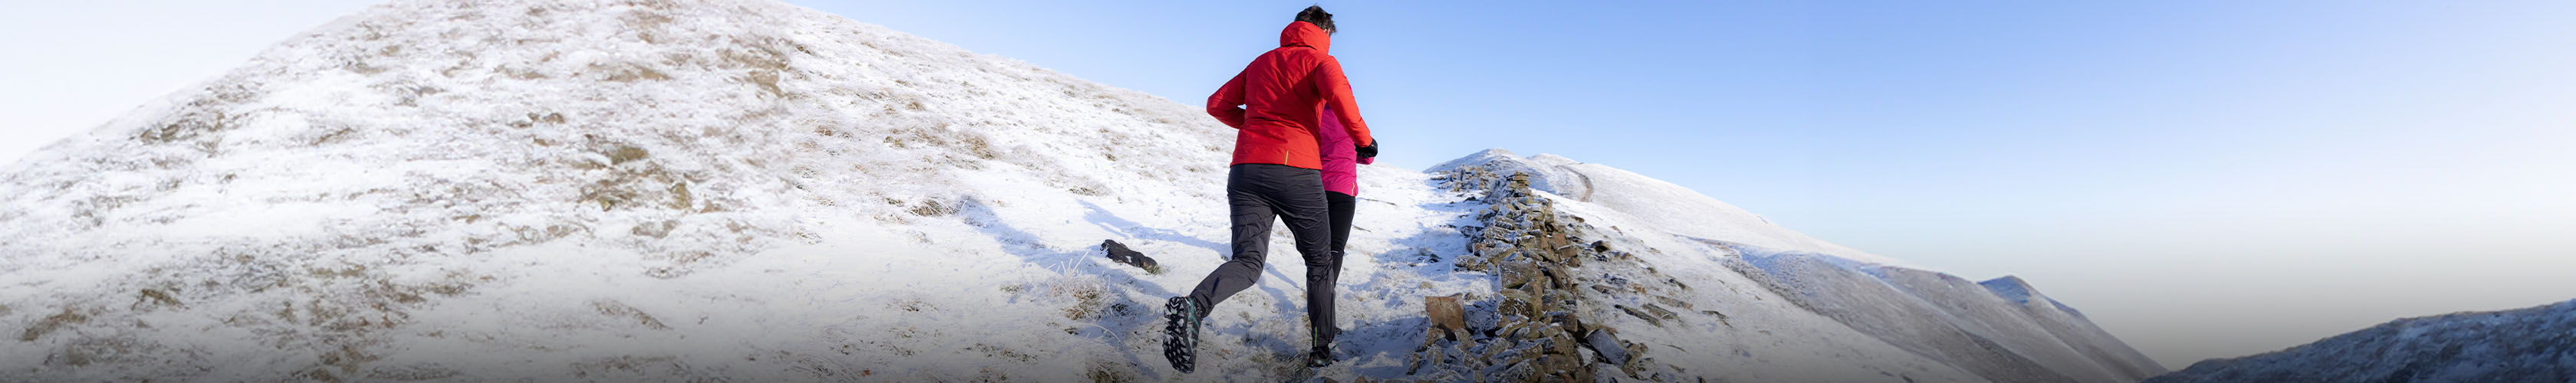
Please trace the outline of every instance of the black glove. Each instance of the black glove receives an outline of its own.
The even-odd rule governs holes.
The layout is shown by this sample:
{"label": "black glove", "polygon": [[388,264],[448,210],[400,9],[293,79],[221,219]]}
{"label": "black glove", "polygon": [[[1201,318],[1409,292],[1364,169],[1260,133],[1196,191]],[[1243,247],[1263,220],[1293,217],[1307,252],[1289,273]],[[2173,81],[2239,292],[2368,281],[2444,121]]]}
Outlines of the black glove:
{"label": "black glove", "polygon": [[1356,153],[1359,158],[1372,158],[1378,156],[1378,142],[1374,140],[1367,146],[1360,146],[1356,148]]}

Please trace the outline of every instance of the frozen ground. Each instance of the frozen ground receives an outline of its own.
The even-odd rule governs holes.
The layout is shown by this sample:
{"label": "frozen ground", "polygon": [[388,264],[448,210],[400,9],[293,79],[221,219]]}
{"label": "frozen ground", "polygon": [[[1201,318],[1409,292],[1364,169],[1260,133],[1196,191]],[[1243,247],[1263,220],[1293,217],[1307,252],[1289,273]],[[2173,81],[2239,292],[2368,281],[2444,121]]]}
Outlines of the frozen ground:
{"label": "frozen ground", "polygon": [[[1177,375],[1159,359],[1155,304],[1190,287],[1226,253],[1221,184],[1232,132],[1197,108],[775,1],[395,1],[339,20],[281,44],[241,67],[0,169],[0,334],[0,381],[1268,381],[1291,372],[1303,343],[1301,262],[1276,254],[1266,280],[1215,310],[1200,373]],[[2022,381],[2019,371],[2096,381],[2132,378],[2106,350],[2133,352],[2106,335],[2082,338],[2053,327],[2082,317],[2035,294],[1923,293],[1889,274],[1962,286],[1901,261],[1813,239],[1687,189],[1599,164],[1489,150],[1448,165],[1516,166],[1533,172],[1565,213],[1610,231],[1647,266],[1590,272],[1691,283],[1654,297],[1692,303],[1687,318],[1656,324],[1618,314],[1603,317],[1683,377],[1738,381]],[[1428,171],[1368,166],[1342,289],[1345,363],[1320,372],[1330,378],[1406,378],[1404,363],[1423,338],[1423,296],[1493,294],[1493,275],[1452,269],[1482,203]],[[1905,299],[1915,322],[1872,320],[1818,302]],[[1159,259],[1168,273],[1154,274],[1106,261],[1094,245],[1113,238]],[[1870,329],[1881,325],[1928,329],[1947,339],[2005,345],[2009,350],[1965,353],[1958,345]],[[1781,256],[1814,261],[1807,269],[1758,267]],[[1799,283],[1826,273],[1848,277],[1831,286]]]}

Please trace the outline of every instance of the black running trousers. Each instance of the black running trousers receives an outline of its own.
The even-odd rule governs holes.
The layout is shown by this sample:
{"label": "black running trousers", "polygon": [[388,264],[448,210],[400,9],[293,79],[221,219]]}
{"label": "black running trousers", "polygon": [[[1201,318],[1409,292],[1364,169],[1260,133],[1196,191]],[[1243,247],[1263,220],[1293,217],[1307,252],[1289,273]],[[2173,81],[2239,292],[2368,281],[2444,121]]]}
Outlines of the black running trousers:
{"label": "black running trousers", "polygon": [[1308,269],[1306,288],[1310,324],[1328,341],[1338,330],[1333,321],[1334,286],[1339,266],[1339,253],[1328,248],[1334,242],[1330,230],[1328,198],[1322,187],[1319,170],[1272,164],[1243,164],[1230,167],[1227,185],[1228,205],[1231,213],[1232,251],[1230,258],[1199,283],[1188,296],[1200,307],[1208,308],[1255,284],[1263,272],[1272,224],[1275,220],[1285,222]]}

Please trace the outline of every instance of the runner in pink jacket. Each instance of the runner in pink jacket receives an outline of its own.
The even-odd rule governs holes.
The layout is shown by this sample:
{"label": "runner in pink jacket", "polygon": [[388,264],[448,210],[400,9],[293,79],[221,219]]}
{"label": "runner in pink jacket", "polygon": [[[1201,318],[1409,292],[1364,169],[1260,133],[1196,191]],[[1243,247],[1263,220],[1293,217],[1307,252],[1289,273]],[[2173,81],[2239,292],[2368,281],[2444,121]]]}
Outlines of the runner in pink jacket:
{"label": "runner in pink jacket", "polygon": [[1356,151],[1356,146],[1342,127],[1338,117],[1334,116],[1334,111],[1328,109],[1320,118],[1323,128],[1319,130],[1318,140],[1321,159],[1323,163],[1322,178],[1326,192],[1340,193],[1344,197],[1352,197],[1357,195],[1356,176],[1356,164],[1373,164],[1374,157],[1359,157]]}
{"label": "runner in pink jacket", "polygon": [[[1354,216],[1356,191],[1356,165],[1374,163],[1374,153],[1360,153],[1333,110],[1328,109],[1322,113],[1317,136],[1322,180],[1328,207],[1327,220],[1330,230],[1329,266],[1321,269],[1330,271],[1321,279],[1324,286],[1334,286],[1337,281]],[[1313,326],[1324,332],[1322,338],[1329,339],[1338,332],[1338,327],[1328,324]],[[1321,310],[1326,313],[1325,318],[1331,318],[1332,307],[1326,306],[1309,310]]]}

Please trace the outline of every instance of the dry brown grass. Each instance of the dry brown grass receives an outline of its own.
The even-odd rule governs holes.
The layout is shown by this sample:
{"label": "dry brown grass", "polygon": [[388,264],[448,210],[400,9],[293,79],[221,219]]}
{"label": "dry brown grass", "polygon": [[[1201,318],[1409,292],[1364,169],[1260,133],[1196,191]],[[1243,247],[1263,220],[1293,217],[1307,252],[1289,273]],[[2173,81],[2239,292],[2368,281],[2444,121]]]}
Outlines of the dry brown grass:
{"label": "dry brown grass", "polygon": [[49,333],[71,325],[87,323],[91,317],[66,306],[60,313],[47,317],[27,326],[20,337],[21,341],[33,341]]}
{"label": "dry brown grass", "polygon": [[600,314],[615,317],[630,318],[635,320],[638,325],[657,330],[669,330],[668,326],[654,317],[637,308],[612,300],[592,301],[593,308]]}
{"label": "dry brown grass", "polygon": [[614,82],[632,82],[644,80],[670,80],[672,77],[658,70],[639,64],[627,63],[619,64],[592,64],[588,67],[593,71],[604,73],[604,80]]}

